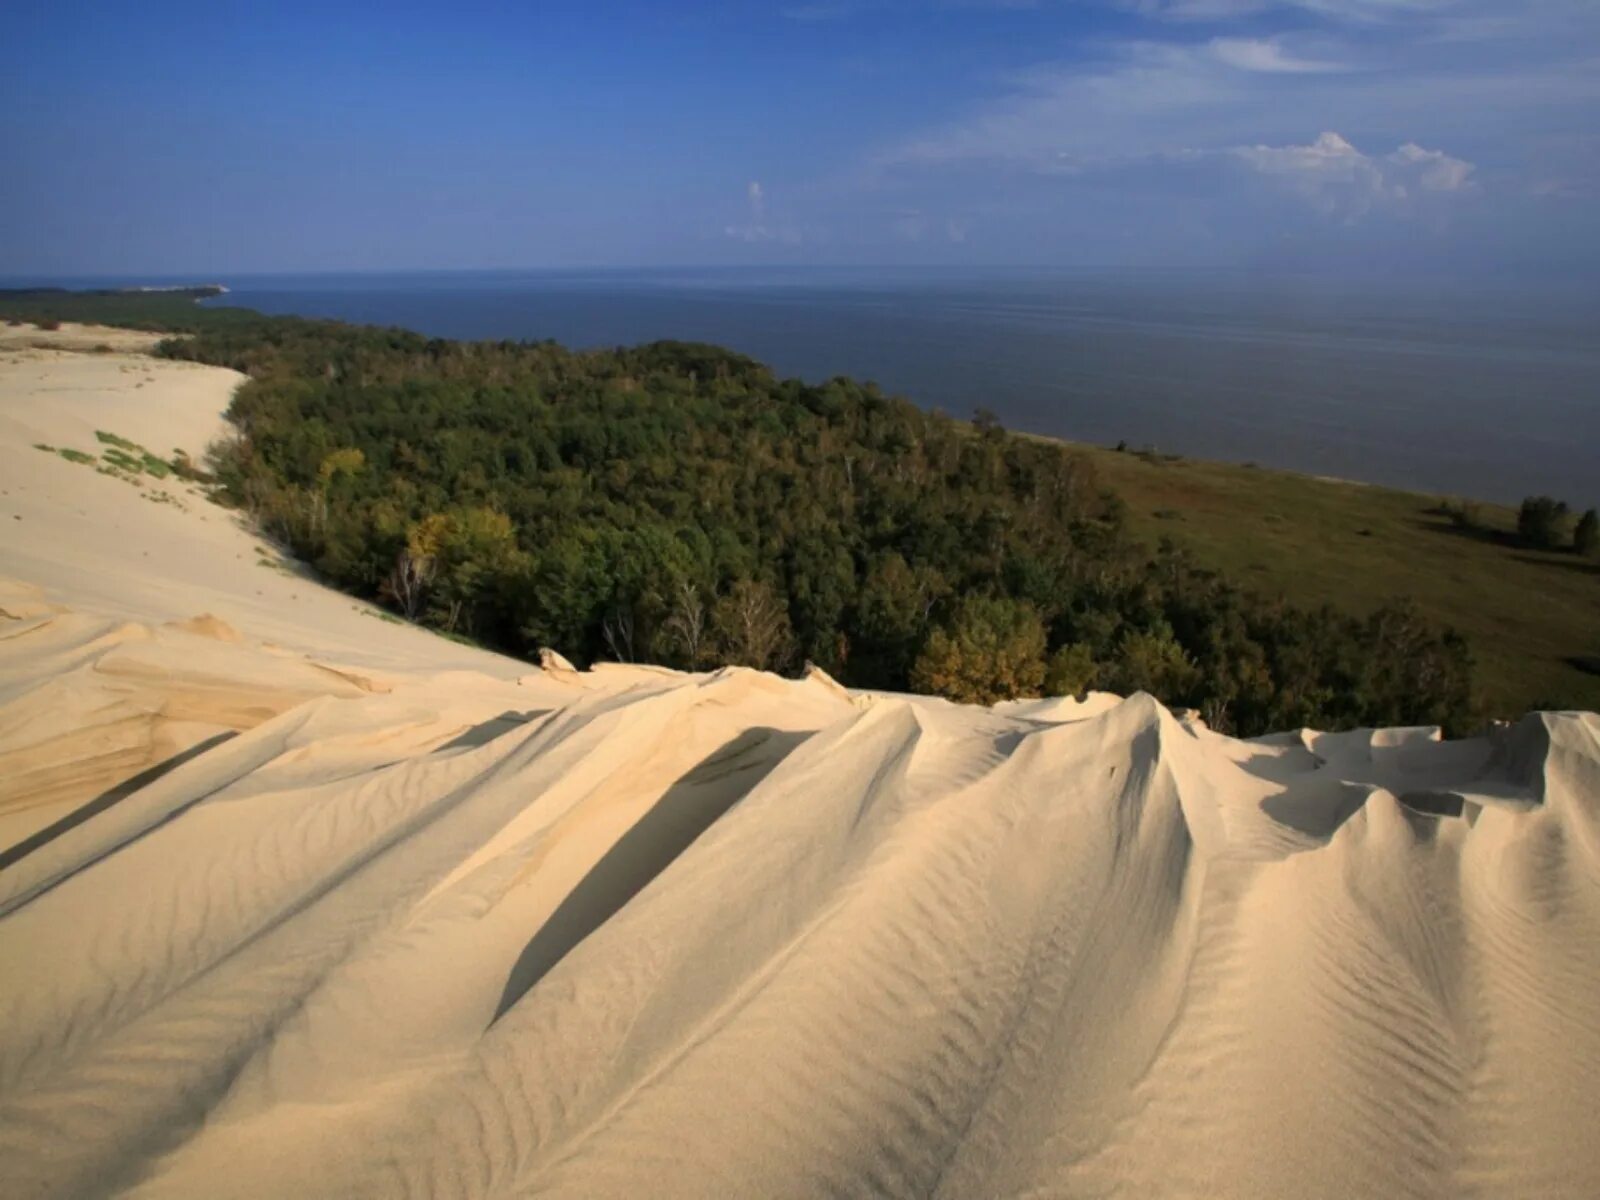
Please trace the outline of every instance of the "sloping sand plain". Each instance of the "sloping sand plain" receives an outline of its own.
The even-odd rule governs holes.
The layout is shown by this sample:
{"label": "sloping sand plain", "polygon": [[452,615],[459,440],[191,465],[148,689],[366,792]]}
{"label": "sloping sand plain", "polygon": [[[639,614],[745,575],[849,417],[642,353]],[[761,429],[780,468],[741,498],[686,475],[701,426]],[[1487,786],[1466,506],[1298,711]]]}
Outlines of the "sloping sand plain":
{"label": "sloping sand plain", "polygon": [[202,435],[238,377],[128,356],[148,385],[137,389],[113,356],[11,349],[0,360],[0,865],[0,1162],[6,1196],[534,1196],[1594,1197],[1600,1189],[1600,718],[1542,713],[1477,740],[1444,743],[1420,728],[1231,740],[1136,694],[967,708],[918,698],[851,695],[818,673],[796,682],[738,669],[693,676],[641,666],[542,671],[378,620],[348,598],[254,561],[259,540],[187,489],[169,504],[32,443],[93,448],[95,428],[151,445],[143,399],[170,386]]}

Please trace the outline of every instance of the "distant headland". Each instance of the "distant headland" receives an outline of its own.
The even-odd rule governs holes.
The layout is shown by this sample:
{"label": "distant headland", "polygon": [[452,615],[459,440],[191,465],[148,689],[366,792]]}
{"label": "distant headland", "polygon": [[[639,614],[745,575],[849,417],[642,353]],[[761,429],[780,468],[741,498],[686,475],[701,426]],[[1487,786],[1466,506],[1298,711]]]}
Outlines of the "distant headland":
{"label": "distant headland", "polygon": [[0,296],[14,297],[25,296],[65,296],[69,295],[114,296],[149,294],[159,294],[199,300],[226,294],[230,291],[225,285],[214,283],[200,284],[160,285],[145,285],[116,288],[72,289],[55,287],[0,288]]}

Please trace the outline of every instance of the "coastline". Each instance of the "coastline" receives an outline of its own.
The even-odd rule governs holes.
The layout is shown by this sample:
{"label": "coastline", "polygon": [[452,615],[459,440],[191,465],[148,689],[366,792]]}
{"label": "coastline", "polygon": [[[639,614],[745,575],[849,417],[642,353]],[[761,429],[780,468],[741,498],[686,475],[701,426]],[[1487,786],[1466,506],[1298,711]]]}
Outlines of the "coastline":
{"label": "coastline", "polygon": [[616,347],[668,337],[727,346],[770,365],[776,374],[817,383],[838,374],[873,381],[923,407],[965,418],[978,405],[995,411],[1007,427],[1109,446],[1123,439],[1203,459],[1281,464],[1287,469],[1418,491],[1515,504],[1525,495],[1551,491],[1580,508],[1599,503],[1588,461],[1600,448],[1590,397],[1600,358],[1592,339],[1575,338],[1571,306],[1532,294],[1515,326],[1497,322],[1492,293],[1464,292],[1422,308],[1358,290],[1326,296],[1291,282],[1197,278],[1186,281],[1093,280],[877,280],[870,273],[835,287],[826,272],[768,284],[760,271],[718,273],[713,279],[682,271],[635,281],[627,273],[416,273],[295,275],[230,278],[231,295],[206,307],[317,315],[462,340],[548,338],[575,349]]}

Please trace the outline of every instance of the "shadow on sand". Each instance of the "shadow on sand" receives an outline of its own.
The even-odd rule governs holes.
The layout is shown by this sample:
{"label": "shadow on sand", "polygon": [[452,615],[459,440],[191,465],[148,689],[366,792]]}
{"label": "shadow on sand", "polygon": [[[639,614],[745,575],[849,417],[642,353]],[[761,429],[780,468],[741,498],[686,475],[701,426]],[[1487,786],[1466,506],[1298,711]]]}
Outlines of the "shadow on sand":
{"label": "shadow on sand", "polygon": [[612,846],[553,912],[519,956],[508,977],[493,1019],[497,1020],[585,938],[601,926],[686,850],[699,836],[749,792],[810,735],[755,726],[714,751],[672,785],[640,820]]}
{"label": "shadow on sand", "polygon": [[547,714],[550,709],[521,711],[507,710],[497,716],[470,727],[454,738],[436,747],[433,753],[462,749],[478,748],[513,730]]}
{"label": "shadow on sand", "polygon": [[236,736],[232,730],[217,734],[125,780],[18,843],[0,852],[0,870],[8,868],[62,835],[162,777],[178,767]]}

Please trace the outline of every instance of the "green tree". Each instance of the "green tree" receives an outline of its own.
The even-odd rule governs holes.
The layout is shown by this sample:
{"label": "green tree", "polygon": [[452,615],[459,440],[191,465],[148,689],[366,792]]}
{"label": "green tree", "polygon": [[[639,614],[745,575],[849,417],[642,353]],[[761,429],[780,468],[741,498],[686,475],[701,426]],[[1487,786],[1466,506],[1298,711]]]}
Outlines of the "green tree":
{"label": "green tree", "polygon": [[517,546],[510,517],[491,508],[473,506],[427,517],[412,528],[408,536],[406,554],[427,565],[431,618],[448,633],[461,629],[472,634],[480,628],[485,606],[506,574]]}
{"label": "green tree", "polygon": [[1083,643],[1069,643],[1059,647],[1047,658],[1044,685],[1045,690],[1049,695],[1080,697],[1094,684],[1100,669],[1094,659],[1091,647]]}
{"label": "green tree", "polygon": [[913,568],[898,551],[889,551],[875,556],[860,588],[854,618],[850,626],[853,642],[851,657],[855,677],[868,686],[891,688],[903,686],[921,643],[925,640],[933,608],[947,594],[948,586],[940,572],[928,567]]}
{"label": "green tree", "polygon": [[1125,695],[1140,691],[1148,693],[1170,706],[1186,702],[1201,678],[1201,672],[1169,627],[1162,625],[1153,629],[1129,632],[1122,640],[1111,672],[1112,688]]}
{"label": "green tree", "polygon": [[1033,606],[1005,597],[970,595],[962,600],[947,623],[931,632],[911,671],[911,685],[918,691],[939,695],[963,703],[989,704],[1001,699],[1038,695],[1045,680],[1045,629]]}
{"label": "green tree", "polygon": [[1600,516],[1594,508],[1588,508],[1577,521],[1573,535],[1573,548],[1576,553],[1585,557],[1593,556],[1600,547]]}
{"label": "green tree", "polygon": [[1561,545],[1568,508],[1566,503],[1547,496],[1529,496],[1522,501],[1519,511],[1517,527],[1518,535],[1523,544],[1535,549],[1554,549]]}

